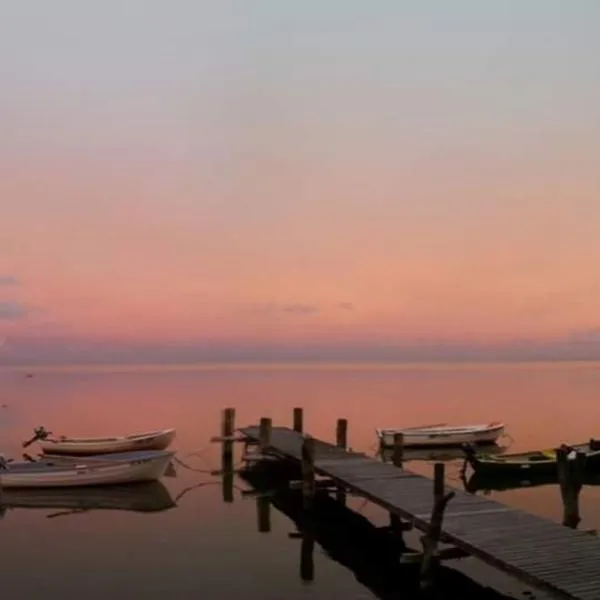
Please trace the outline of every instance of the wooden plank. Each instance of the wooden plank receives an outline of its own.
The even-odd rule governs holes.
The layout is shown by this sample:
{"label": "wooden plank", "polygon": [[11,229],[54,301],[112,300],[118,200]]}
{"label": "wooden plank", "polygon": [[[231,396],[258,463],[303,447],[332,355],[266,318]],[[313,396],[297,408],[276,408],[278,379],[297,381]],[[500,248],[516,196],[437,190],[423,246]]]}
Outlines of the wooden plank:
{"label": "wooden plank", "polygon": [[[558,524],[481,496],[475,496],[458,489],[446,488],[456,493],[445,515],[441,539],[497,568],[516,576],[531,585],[560,597],[578,600],[597,600],[600,596],[600,540],[583,532],[566,528]],[[433,499],[431,479],[360,454],[347,451],[321,440],[315,440],[315,471],[320,475],[327,477],[383,507],[410,520],[421,530],[428,529]],[[273,427],[268,448],[278,455],[296,460],[300,460],[303,435],[288,428]],[[259,435],[257,426],[240,430],[248,439],[257,439]]]}

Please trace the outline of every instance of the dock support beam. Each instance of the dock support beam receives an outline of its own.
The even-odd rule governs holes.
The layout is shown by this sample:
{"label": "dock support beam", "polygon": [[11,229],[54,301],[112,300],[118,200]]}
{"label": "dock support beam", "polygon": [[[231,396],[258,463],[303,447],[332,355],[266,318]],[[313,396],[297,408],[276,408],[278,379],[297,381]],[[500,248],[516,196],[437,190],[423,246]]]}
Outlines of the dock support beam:
{"label": "dock support beam", "polygon": [[423,549],[423,555],[420,574],[420,584],[422,589],[428,589],[433,585],[435,564],[434,560],[437,554],[437,547],[442,529],[444,512],[448,503],[456,494],[452,491],[445,494],[444,478],[445,480],[445,465],[442,463],[435,463],[434,468],[434,502],[429,526],[425,535],[421,537]]}
{"label": "dock support beam", "polygon": [[303,442],[301,451],[302,459],[303,493],[303,502],[305,510],[310,510],[313,506],[313,502],[316,491],[314,459],[314,440],[311,436],[306,436]]}
{"label": "dock support beam", "polygon": [[557,461],[558,477],[563,505],[563,525],[572,528],[577,528],[580,521],[579,506],[579,497],[582,485],[586,458],[585,453],[581,452],[577,452],[574,459],[570,460],[569,455],[570,449],[561,447],[556,450],[557,456]]}
{"label": "dock support beam", "polygon": [[299,407],[295,407],[293,410],[293,430],[302,434],[303,430],[303,408]]}

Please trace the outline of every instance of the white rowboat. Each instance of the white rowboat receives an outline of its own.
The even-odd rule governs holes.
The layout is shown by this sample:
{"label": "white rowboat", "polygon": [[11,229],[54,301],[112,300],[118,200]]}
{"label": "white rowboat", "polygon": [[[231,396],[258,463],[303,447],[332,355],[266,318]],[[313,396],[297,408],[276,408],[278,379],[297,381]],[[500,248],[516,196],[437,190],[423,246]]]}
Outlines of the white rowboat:
{"label": "white rowboat", "polygon": [[103,460],[96,459],[88,461],[66,461],[61,464],[53,464],[44,460],[37,462],[3,462],[0,466],[0,488],[39,488],[108,485],[157,480],[163,475],[175,452],[156,450],[151,451],[131,452],[122,457]]}
{"label": "white rowboat", "polygon": [[449,426],[445,424],[418,427],[400,428],[395,429],[389,428],[385,429],[379,428],[375,430],[382,446],[389,447],[394,445],[394,437],[396,433],[402,433],[404,447],[458,446],[462,444],[488,444],[495,443],[504,432],[505,426],[502,422],[497,421],[486,424],[479,424],[459,426]]}
{"label": "white rowboat", "polygon": [[81,456],[147,450],[165,450],[171,443],[175,437],[176,431],[173,428],[118,437],[92,438],[70,438],[63,436],[56,438],[47,437],[39,440],[40,447],[44,453],[53,454],[64,454]]}

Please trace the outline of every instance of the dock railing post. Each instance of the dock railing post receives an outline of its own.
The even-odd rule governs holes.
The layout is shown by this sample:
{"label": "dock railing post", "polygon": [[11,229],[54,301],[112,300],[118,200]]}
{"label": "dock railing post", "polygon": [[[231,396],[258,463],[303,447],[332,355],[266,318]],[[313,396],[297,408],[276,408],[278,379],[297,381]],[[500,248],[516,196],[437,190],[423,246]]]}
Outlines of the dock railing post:
{"label": "dock railing post", "polygon": [[302,434],[303,430],[303,409],[300,407],[295,407],[293,410],[293,430]]}
{"label": "dock railing post", "polygon": [[444,463],[435,463],[434,468],[434,499],[432,512],[428,529],[425,535],[421,537],[423,549],[423,554],[421,566],[420,579],[421,588],[424,589],[431,587],[434,580],[435,558],[437,554],[437,547],[442,530],[443,518],[445,509],[448,503],[455,495],[453,491],[445,493],[444,479],[445,477],[445,467]]}
{"label": "dock railing post", "polygon": [[585,467],[586,455],[582,452],[576,452],[575,457],[570,460],[568,455],[573,451],[565,447],[561,447],[556,450],[557,462],[558,478],[563,506],[563,525],[572,528],[577,528],[580,521],[579,504],[579,497],[582,485]]}
{"label": "dock railing post", "polygon": [[305,509],[312,509],[314,497],[316,490],[314,460],[314,440],[311,436],[306,436],[303,441],[301,453],[302,459],[302,467],[303,485],[302,489],[303,493],[303,503]]}
{"label": "dock railing post", "polygon": [[392,462],[394,466],[401,468],[403,467],[404,453],[404,437],[402,433],[398,432],[394,434],[394,441],[392,458]]}

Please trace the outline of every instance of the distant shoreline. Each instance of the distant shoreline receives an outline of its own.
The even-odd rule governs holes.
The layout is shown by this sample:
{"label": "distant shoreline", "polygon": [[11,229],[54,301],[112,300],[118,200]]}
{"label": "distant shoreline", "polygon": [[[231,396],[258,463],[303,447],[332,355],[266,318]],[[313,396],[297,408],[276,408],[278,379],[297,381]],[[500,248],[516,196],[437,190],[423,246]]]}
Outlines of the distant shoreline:
{"label": "distant shoreline", "polygon": [[465,370],[487,368],[555,368],[559,366],[586,368],[600,368],[600,359],[526,359],[500,360],[482,359],[478,360],[466,359],[420,361],[416,360],[380,361],[356,360],[355,361],[316,360],[290,360],[270,361],[266,360],[248,361],[206,361],[191,363],[82,363],[20,363],[0,365],[0,372],[21,372],[25,373],[48,372],[86,371],[103,372],[128,371],[138,372],[143,371],[200,371],[223,370],[274,370],[406,370],[449,369]]}

